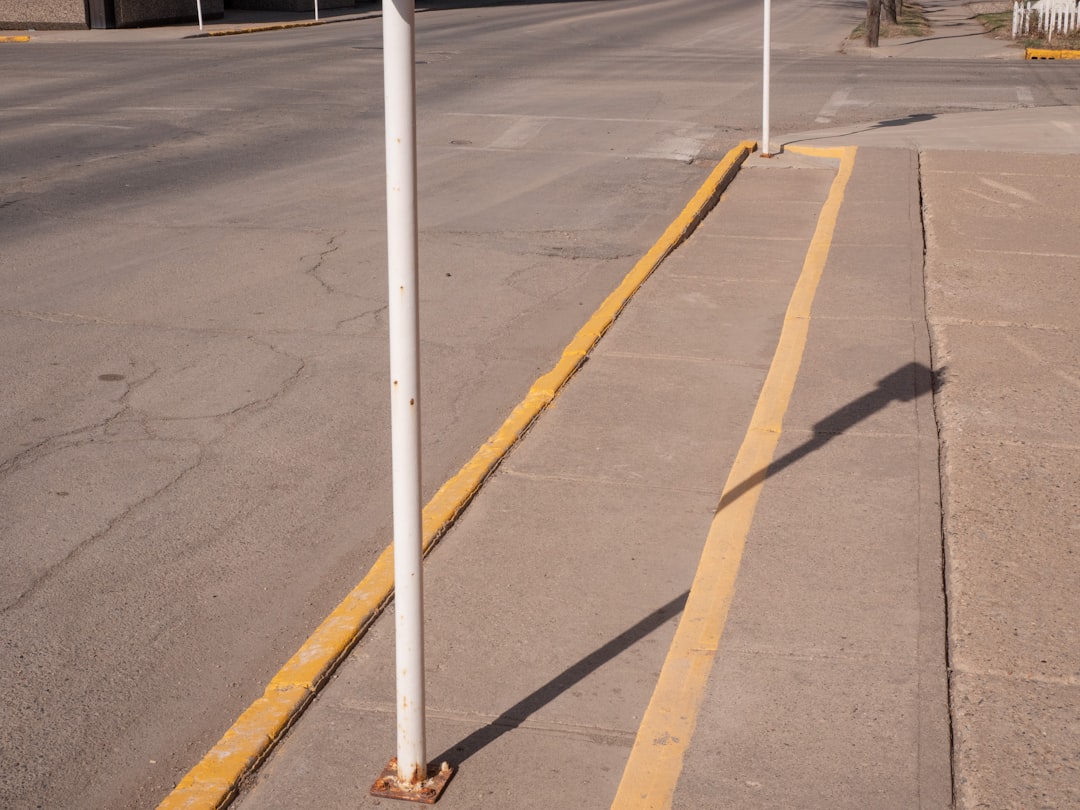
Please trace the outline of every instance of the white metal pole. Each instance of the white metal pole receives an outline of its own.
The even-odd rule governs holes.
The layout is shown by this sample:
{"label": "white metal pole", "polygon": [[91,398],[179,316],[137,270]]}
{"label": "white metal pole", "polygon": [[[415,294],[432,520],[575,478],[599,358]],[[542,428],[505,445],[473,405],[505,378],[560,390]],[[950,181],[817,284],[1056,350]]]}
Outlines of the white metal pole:
{"label": "white metal pole", "polygon": [[317,22],[319,19],[319,7],[318,0],[314,0],[314,18]]}
{"label": "white metal pole", "polygon": [[203,17],[202,13],[201,0],[196,0],[198,22],[200,31],[203,31]]}
{"label": "white metal pole", "polygon": [[766,157],[770,156],[770,85],[771,63],[771,0],[764,0],[763,73],[762,129],[761,154]]}
{"label": "white metal pole", "polygon": [[419,359],[417,188],[416,161],[414,0],[383,0],[385,116],[386,141],[391,394],[397,698],[397,774],[400,784],[411,785],[427,779],[424,678]]}

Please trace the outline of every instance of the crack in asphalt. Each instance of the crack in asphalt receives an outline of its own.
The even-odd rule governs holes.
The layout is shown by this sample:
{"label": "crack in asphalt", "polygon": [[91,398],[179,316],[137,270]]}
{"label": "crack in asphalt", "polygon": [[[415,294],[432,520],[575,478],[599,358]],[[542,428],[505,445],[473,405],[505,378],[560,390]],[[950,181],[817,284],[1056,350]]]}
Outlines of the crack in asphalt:
{"label": "crack in asphalt", "polygon": [[[222,413],[189,417],[155,417],[144,414],[134,417],[130,399],[135,391],[159,374],[160,369],[156,367],[143,377],[126,383],[125,392],[117,399],[115,412],[97,422],[47,437],[12,458],[0,463],[0,482],[56,453],[100,442],[109,444],[157,442],[196,449],[194,458],[162,485],[108,518],[104,527],[74,544],[63,556],[43,568],[30,585],[0,607],[0,616],[20,607],[73,560],[85,553],[137,511],[164,495],[199,468],[209,448],[221,441],[228,432],[227,425],[221,437],[202,441],[189,438],[162,438],[154,428],[155,424],[179,421],[222,421],[239,414],[264,410],[290,391],[300,382],[307,368],[307,361],[251,334],[247,340],[295,363],[293,371],[279,382],[269,395],[247,402]],[[121,438],[110,430],[124,423],[141,426],[146,438]]]}
{"label": "crack in asphalt", "polygon": [[155,499],[178,483],[202,463],[204,453],[202,446],[195,442],[177,442],[183,444],[194,444],[198,449],[195,460],[162,486],[122,510],[107,521],[105,527],[75,544],[64,556],[47,566],[35,579],[32,584],[13,599],[0,606],[0,616],[18,608],[31,598],[33,594],[55,577],[71,560],[81,555],[106,536],[118,525],[125,520],[141,507]]}
{"label": "crack in asphalt", "polygon": [[[150,373],[139,379],[125,382],[125,391],[116,401],[117,409],[114,413],[96,422],[46,437],[12,457],[0,462],[0,482],[13,473],[37,462],[56,452],[84,445],[95,441],[94,434],[99,432],[103,434],[129,410],[128,399],[135,389],[153,377],[159,369],[154,368]],[[63,440],[84,435],[86,438],[68,442]]]}

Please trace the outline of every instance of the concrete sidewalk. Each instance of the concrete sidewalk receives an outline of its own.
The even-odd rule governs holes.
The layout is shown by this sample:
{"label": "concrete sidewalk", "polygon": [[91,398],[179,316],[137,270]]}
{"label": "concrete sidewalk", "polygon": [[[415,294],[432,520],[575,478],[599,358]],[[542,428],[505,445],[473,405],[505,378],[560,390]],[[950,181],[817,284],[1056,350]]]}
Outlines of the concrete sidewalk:
{"label": "concrete sidewalk", "polygon": [[861,41],[849,40],[844,47],[844,52],[877,58],[988,59],[1024,59],[1023,49],[1011,40],[996,39],[988,36],[970,3],[965,0],[932,0],[920,4],[931,29],[927,35],[906,37],[881,37],[877,48],[869,48]]}
{"label": "concrete sidewalk", "polygon": [[[648,281],[575,377],[491,479],[428,561],[428,746],[432,761],[449,760],[460,768],[439,805],[448,808],[612,807],[631,756],[660,759],[671,744],[686,749],[671,783],[673,807],[936,808],[956,807],[1077,807],[1079,601],[1078,527],[1077,272],[1080,262],[1073,197],[1080,157],[863,148],[858,151],[812,311],[808,341],[775,455],[764,480],[719,648],[696,653],[715,660],[699,703],[659,708],[696,715],[693,738],[636,739],[668,653],[712,524],[750,489],[729,480],[723,509],[716,512],[729,470],[740,452],[824,203],[837,176],[836,161],[795,155],[750,160],[702,227]],[[386,806],[367,792],[394,749],[393,623],[384,616],[358,645],[330,683],[239,795],[239,808]],[[929,237],[926,267],[934,361],[924,300],[923,199]],[[944,445],[945,503],[940,502],[936,400]],[[624,795],[617,806],[664,806]],[[1031,227],[1038,215],[1060,223],[1046,230]],[[943,570],[942,514],[949,562]]]}
{"label": "concrete sidewalk", "polygon": [[[681,613],[729,470],[742,444],[836,168],[834,162],[789,156],[750,162],[698,233],[656,272],[550,409],[498,470],[428,562],[429,745],[432,755],[460,766],[442,807],[610,807]],[[915,164],[909,152],[860,154],[824,276],[802,374],[751,533],[731,615],[676,796],[676,806],[716,806],[709,797],[723,796],[727,806],[913,807],[926,792],[945,808],[950,792],[936,439],[930,403],[929,345],[921,302],[922,249]],[[394,749],[393,622],[380,619],[241,798],[240,808],[379,806],[366,792]]]}
{"label": "concrete sidewalk", "polygon": [[1080,181],[1080,155],[977,153],[928,150],[921,155],[926,219],[928,310],[937,367],[947,368],[939,402],[943,470],[956,794],[958,807],[1080,807],[1080,405],[1080,232],[1076,190]]}
{"label": "concrete sidewalk", "polygon": [[[823,209],[838,175],[838,160],[785,153],[773,160],[751,159],[699,231],[660,267],[579,371],[443,540],[428,562],[428,753],[460,768],[439,805],[446,808],[661,807],[668,789],[674,807],[809,808],[1080,807],[1080,560],[1078,323],[1080,278],[1078,111],[1063,107],[954,115],[784,136],[783,145],[859,146],[811,313],[809,334],[771,466],[750,484],[728,476],[740,455]],[[382,617],[259,770],[240,789],[240,808],[387,806],[367,792],[394,750],[393,622]],[[699,701],[666,706],[654,696],[678,627],[692,606],[691,585],[721,519],[761,487],[750,531],[729,560],[736,587],[718,611],[723,630],[718,649],[696,648],[694,661],[708,660]],[[1020,56],[965,29],[919,41],[889,42],[871,56]],[[661,804],[627,797],[627,764],[678,748],[681,766],[653,778]],[[174,27],[149,31],[41,32],[41,39],[175,38],[193,33]],[[652,710],[693,717],[693,736],[638,733]],[[227,19],[209,30],[282,23]]]}

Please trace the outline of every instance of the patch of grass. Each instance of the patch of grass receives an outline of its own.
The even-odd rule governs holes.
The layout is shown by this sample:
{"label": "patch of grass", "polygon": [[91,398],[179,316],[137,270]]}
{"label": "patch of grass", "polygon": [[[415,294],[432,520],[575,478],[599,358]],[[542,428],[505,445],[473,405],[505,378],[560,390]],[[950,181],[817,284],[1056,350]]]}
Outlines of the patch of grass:
{"label": "patch of grass", "polygon": [[1011,38],[1012,22],[1012,11],[1002,11],[1000,12],[987,13],[975,15],[976,17],[983,26],[985,30],[995,38],[1000,39],[1004,39]]}
{"label": "patch of grass", "polygon": [[[918,37],[927,35],[932,31],[923,9],[917,2],[904,2],[896,24],[892,23],[888,20],[884,7],[882,8],[879,34],[880,38]],[[851,32],[849,39],[853,40],[866,39],[866,25],[865,20]]]}
{"label": "patch of grass", "polygon": [[1025,39],[1021,43],[1024,47],[1037,48],[1044,48],[1056,50],[1080,50],[1080,30],[1066,35],[1056,34],[1050,39],[1043,38],[1029,39]]}

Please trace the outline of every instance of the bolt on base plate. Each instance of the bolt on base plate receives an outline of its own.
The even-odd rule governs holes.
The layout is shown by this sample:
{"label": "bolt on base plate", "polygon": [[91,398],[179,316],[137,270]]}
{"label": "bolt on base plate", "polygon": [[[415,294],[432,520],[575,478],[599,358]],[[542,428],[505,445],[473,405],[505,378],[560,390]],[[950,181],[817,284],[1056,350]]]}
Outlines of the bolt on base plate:
{"label": "bolt on base plate", "polygon": [[444,761],[437,770],[429,769],[428,778],[413,784],[401,783],[397,773],[397,759],[395,756],[389,763],[371,788],[371,795],[387,798],[434,805],[442,794],[454,773],[454,769]]}

